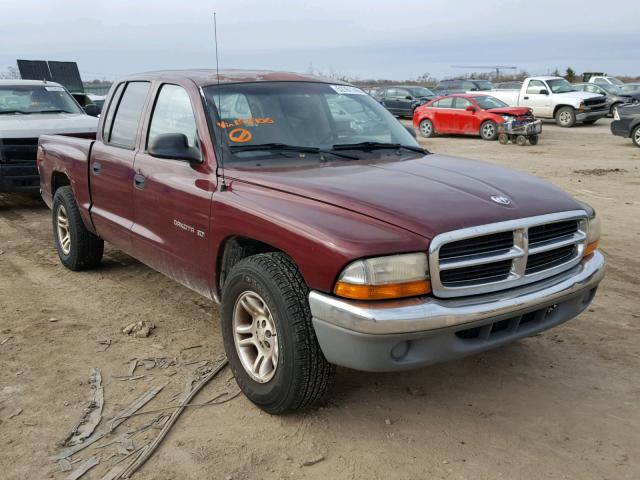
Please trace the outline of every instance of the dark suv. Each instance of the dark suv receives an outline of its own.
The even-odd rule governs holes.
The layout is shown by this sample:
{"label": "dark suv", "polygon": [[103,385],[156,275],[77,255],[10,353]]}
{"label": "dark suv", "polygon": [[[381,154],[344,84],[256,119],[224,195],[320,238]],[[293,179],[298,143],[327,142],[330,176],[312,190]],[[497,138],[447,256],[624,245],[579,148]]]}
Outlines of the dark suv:
{"label": "dark suv", "polygon": [[490,91],[495,89],[494,85],[489,80],[460,79],[453,79],[451,80],[444,80],[438,83],[434,90],[439,95],[444,95],[454,93],[465,93],[469,91]]}
{"label": "dark suv", "polygon": [[401,86],[389,86],[380,90],[374,97],[393,114],[400,116],[407,116],[412,117],[415,108],[428,102],[436,96],[432,91],[427,88],[419,86]]}

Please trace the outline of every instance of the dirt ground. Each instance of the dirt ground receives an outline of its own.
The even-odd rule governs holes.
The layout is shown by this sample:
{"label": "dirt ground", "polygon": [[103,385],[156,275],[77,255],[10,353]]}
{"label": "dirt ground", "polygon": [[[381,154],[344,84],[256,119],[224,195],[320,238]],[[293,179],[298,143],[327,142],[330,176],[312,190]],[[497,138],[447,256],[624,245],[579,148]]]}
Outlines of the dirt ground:
{"label": "dirt ground", "polygon": [[[640,151],[629,140],[611,136],[608,119],[593,126],[562,129],[546,123],[539,146],[504,146],[474,138],[438,138],[421,141],[430,151],[485,160],[543,177],[595,206],[603,222],[602,248],[608,260],[608,273],[591,308],[578,318],[548,332],[484,354],[415,371],[390,374],[366,374],[339,368],[334,390],[326,404],[301,414],[279,417],[264,414],[241,395],[218,405],[187,408],[153,457],[133,478],[140,479],[355,479],[608,479],[640,479],[640,260],[635,252],[640,238]],[[59,444],[78,420],[87,402],[89,369],[94,366],[102,371],[105,400],[102,425],[152,386],[165,386],[140,412],[172,405],[199,361],[214,360],[223,353],[217,306],[123,254],[108,247],[102,269],[84,273],[69,272],[60,265],[52,243],[49,210],[39,201],[15,195],[0,195],[0,477],[8,479],[67,478],[50,456],[60,452]],[[82,479],[98,479],[131,448],[137,448],[159,431],[158,412],[130,418],[111,434],[72,458],[98,457],[101,462]],[[229,399],[238,391],[227,367],[192,402]],[[157,327],[147,339],[122,335],[123,326],[138,320],[151,320]],[[128,380],[131,359],[164,358],[167,368],[139,366]],[[133,444],[107,444],[121,433],[143,429],[133,435]]]}

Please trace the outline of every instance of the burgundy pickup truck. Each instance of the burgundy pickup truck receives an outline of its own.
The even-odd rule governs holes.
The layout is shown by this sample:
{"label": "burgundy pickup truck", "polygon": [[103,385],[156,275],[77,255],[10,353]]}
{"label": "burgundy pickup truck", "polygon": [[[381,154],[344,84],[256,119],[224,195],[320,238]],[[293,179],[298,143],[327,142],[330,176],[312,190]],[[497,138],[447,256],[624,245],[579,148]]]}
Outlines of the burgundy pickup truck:
{"label": "burgundy pickup truck", "polygon": [[320,397],[330,385],[336,364],[365,371],[390,371],[418,367],[483,351],[540,332],[575,317],[589,305],[604,274],[604,257],[597,249],[601,226],[592,208],[540,179],[486,163],[433,154],[422,149],[411,134],[375,100],[350,84],[311,76],[269,71],[197,71],[151,72],[116,81],[108,97],[95,140],[60,135],[40,136],[38,162],[43,197],[52,210],[54,237],[61,263],[75,271],[99,266],[105,240],[157,270],[222,305],[224,346],[239,386],[252,401],[268,412],[280,413],[304,407]]}

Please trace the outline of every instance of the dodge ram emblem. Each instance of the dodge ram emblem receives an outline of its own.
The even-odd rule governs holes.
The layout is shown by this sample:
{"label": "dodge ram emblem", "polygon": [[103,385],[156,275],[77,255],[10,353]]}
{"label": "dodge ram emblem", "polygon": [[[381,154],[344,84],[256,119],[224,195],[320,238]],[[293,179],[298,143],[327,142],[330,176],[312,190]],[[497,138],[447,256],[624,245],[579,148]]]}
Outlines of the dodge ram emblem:
{"label": "dodge ram emblem", "polygon": [[495,195],[490,197],[493,202],[503,205],[507,205],[511,204],[511,200],[508,198],[504,196],[500,195]]}

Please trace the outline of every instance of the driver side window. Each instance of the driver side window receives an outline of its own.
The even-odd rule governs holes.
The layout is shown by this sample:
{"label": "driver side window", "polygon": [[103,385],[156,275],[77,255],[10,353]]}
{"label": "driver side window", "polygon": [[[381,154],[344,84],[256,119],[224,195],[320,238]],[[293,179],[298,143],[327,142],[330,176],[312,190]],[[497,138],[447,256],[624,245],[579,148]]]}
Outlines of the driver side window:
{"label": "driver side window", "polygon": [[542,90],[546,89],[546,86],[542,81],[538,80],[531,80],[528,85],[526,93],[529,94],[539,94]]}
{"label": "driver side window", "polygon": [[170,84],[164,84],[159,92],[150,125],[147,146],[159,135],[173,133],[180,133],[185,135],[188,141],[189,146],[198,148],[197,131],[195,117],[188,94],[182,87]]}

